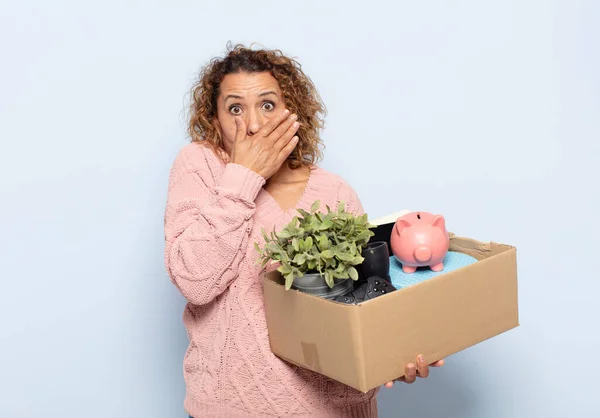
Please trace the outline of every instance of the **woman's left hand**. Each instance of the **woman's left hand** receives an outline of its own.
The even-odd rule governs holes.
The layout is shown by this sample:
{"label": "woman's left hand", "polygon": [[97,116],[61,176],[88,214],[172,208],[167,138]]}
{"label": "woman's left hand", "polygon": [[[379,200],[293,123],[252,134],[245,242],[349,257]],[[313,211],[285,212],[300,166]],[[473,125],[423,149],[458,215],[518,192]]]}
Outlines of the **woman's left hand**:
{"label": "woman's left hand", "polygon": [[444,359],[443,359],[429,365],[421,354],[417,358],[416,366],[412,363],[407,363],[405,370],[405,375],[400,378],[385,384],[386,388],[391,388],[395,381],[402,381],[406,383],[410,384],[414,383],[417,377],[426,378],[429,374],[429,366],[434,367],[441,367],[444,363]]}

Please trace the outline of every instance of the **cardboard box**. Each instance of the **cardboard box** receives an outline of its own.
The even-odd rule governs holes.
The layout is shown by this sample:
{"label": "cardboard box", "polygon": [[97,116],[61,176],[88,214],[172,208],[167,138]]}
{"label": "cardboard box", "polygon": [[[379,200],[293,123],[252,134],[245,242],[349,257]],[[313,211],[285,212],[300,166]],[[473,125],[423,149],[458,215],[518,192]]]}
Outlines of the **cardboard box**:
{"label": "cardboard box", "polygon": [[[366,392],[404,375],[405,364],[415,361],[417,354],[422,353],[430,363],[446,357],[519,326],[516,247],[493,242],[485,243],[451,234],[451,250],[466,253],[478,259],[475,263],[356,305],[349,305],[319,298],[293,289],[285,290],[280,274],[276,270],[264,276],[264,293],[271,350],[282,359],[325,375],[361,391]],[[371,241],[389,240],[395,214],[380,222],[372,221],[377,227]]]}

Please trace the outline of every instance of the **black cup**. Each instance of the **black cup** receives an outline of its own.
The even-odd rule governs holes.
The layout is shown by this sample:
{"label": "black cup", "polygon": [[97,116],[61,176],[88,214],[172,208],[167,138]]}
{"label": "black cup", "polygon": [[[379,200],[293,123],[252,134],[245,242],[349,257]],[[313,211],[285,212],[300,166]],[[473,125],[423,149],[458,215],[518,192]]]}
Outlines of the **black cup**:
{"label": "black cup", "polygon": [[375,276],[383,278],[389,281],[390,258],[388,246],[385,241],[376,241],[368,243],[361,252],[364,259],[360,266],[360,281],[363,282],[369,278]]}

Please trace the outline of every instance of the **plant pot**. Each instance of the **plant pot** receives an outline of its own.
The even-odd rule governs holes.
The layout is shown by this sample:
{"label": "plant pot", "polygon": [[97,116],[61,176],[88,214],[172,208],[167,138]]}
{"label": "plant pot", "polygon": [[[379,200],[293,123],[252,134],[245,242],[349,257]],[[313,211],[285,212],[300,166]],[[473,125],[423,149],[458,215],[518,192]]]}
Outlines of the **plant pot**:
{"label": "plant pot", "polygon": [[364,259],[359,268],[360,274],[360,283],[364,283],[368,278],[376,276],[377,277],[383,278],[389,281],[390,257],[388,245],[385,241],[375,241],[367,244],[363,249],[361,254]]}
{"label": "plant pot", "polygon": [[334,279],[334,285],[331,289],[326,282],[324,276],[318,273],[308,273],[301,277],[295,277],[291,287],[294,289],[310,294],[327,299],[332,299],[352,291],[354,286],[354,282],[351,278],[345,279]]}

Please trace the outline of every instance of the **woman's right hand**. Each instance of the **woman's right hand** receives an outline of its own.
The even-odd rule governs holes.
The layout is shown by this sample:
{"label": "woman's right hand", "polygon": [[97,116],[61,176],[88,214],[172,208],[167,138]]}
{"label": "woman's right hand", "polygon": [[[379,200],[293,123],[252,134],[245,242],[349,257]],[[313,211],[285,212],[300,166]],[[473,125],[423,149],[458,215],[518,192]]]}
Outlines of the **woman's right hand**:
{"label": "woman's right hand", "polygon": [[247,137],[246,125],[242,118],[236,117],[236,134],[230,161],[244,166],[254,171],[266,180],[276,173],[284,162],[294,149],[299,139],[295,135],[299,126],[296,115],[288,115],[290,111],[286,110],[278,116],[270,120],[255,134]]}

